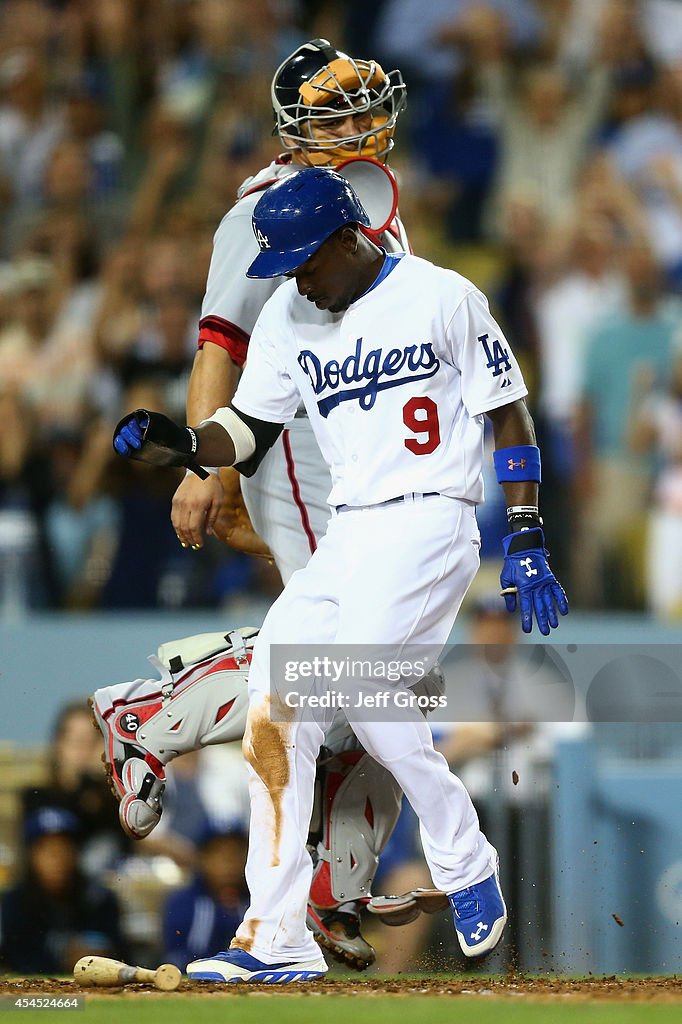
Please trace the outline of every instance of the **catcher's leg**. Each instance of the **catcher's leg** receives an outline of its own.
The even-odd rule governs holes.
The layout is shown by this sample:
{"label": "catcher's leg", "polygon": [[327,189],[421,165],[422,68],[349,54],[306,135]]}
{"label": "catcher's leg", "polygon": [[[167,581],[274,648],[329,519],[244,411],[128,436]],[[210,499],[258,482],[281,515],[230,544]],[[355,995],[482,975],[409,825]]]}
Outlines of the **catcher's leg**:
{"label": "catcher's leg", "polygon": [[248,628],[225,634],[204,634],[160,646],[158,656],[150,658],[160,671],[161,679],[136,681],[100,688],[90,699],[91,711],[104,739],[104,760],[113,793],[120,802],[119,816],[124,832],[138,840],[149,834],[160,820],[165,782],[165,766],[179,755],[208,745],[242,739],[248,705],[247,680],[253,642],[258,630]]}
{"label": "catcher's leg", "polygon": [[390,774],[365,753],[345,721],[329,731],[318,765],[316,821],[316,834],[312,852],[315,864],[308,911],[308,925],[313,930],[316,940],[338,960],[362,971],[376,959],[375,951],[360,934],[360,910],[371,894],[371,886],[378,864],[378,855],[390,836],[400,811],[402,793]]}
{"label": "catcher's leg", "polygon": [[[318,942],[338,959],[360,970],[374,962],[375,952],[359,933],[360,909],[364,905],[386,925],[407,925],[422,913],[434,913],[449,907],[447,895],[435,889],[422,889],[399,895],[369,897],[380,854],[392,833],[400,813],[402,793],[393,776],[363,750],[345,719],[341,717],[335,720],[325,739],[325,747],[318,763],[317,794],[313,828],[316,834],[312,842],[315,865],[308,916],[308,922]],[[444,678],[437,664],[413,689],[420,695],[438,695],[444,693]]]}

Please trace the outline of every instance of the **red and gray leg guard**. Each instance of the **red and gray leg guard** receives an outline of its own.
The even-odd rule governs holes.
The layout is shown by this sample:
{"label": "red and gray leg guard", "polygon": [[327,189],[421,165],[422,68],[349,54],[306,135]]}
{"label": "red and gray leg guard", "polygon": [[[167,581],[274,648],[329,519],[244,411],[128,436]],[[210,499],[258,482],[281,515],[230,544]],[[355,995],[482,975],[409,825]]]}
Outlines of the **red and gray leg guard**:
{"label": "red and gray leg guard", "polygon": [[315,847],[316,862],[310,898],[319,909],[336,909],[342,904],[368,900],[371,894],[371,885],[378,866],[378,856],[390,837],[400,812],[402,792],[391,774],[358,746],[353,747],[332,755],[327,747],[327,757],[320,761],[319,796],[320,838]]}
{"label": "red and gray leg guard", "polygon": [[122,828],[131,838],[142,839],[152,831],[160,819],[165,785],[165,766],[177,756],[206,746],[242,738],[248,709],[247,679],[256,629],[246,628],[225,634],[203,634],[162,645],[156,655],[148,659],[159,671],[160,679],[139,679],[98,689],[90,700],[95,721],[104,738],[104,760],[112,791],[120,802],[119,815]]}
{"label": "red and gray leg guard", "polygon": [[340,961],[358,970],[363,970],[376,960],[375,950],[360,934],[360,907],[370,898],[372,881],[378,865],[378,855],[390,836],[400,812],[402,794],[393,777],[360,747],[346,720],[332,726],[318,761],[317,791],[313,827],[312,853],[315,864],[308,911],[308,923],[318,943]]}

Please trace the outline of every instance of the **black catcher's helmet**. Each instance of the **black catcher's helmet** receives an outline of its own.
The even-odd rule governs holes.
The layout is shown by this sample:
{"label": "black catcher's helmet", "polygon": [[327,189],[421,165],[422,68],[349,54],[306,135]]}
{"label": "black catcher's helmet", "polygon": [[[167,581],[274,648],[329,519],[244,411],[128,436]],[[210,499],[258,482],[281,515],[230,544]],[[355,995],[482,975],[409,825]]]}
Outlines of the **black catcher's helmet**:
{"label": "black catcher's helmet", "polygon": [[[304,149],[310,162],[317,165],[334,164],[353,156],[371,157],[384,161],[393,146],[393,136],[398,116],[406,106],[406,88],[400,72],[396,70],[386,74],[377,62],[355,59],[331,46],[328,40],[314,39],[303,44],[281,64],[273,77],[271,92],[276,132],[287,149]],[[324,128],[324,122],[338,119],[341,114],[351,110],[357,114],[369,113],[371,119],[369,127],[350,138],[340,139],[319,138],[319,130]]]}

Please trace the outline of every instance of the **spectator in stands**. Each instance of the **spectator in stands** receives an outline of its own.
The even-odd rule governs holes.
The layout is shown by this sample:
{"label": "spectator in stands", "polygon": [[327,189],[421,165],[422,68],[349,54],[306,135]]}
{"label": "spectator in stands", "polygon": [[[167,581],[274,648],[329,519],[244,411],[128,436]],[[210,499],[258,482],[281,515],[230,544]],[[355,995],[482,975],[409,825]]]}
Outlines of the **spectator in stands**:
{"label": "spectator in stands", "polygon": [[650,367],[646,361],[647,353],[642,353],[643,361],[637,369],[633,383],[633,415],[630,438],[633,450],[638,453],[654,453],[657,467],[652,499],[648,514],[645,581],[647,606],[659,619],[679,621],[682,617],[682,465],[682,354],[675,355],[669,380],[656,383]]}
{"label": "spectator in stands", "polygon": [[53,263],[44,257],[34,254],[18,258],[11,266],[11,291],[13,300],[7,321],[0,331],[0,377],[5,385],[13,385],[22,397],[26,396],[31,381],[32,371],[39,358],[39,353],[53,324],[56,301],[55,273]]}
{"label": "spectator in stands", "polygon": [[248,783],[240,741],[208,747],[181,756],[171,762],[167,769],[168,786],[164,799],[164,813],[160,824],[152,835],[162,834],[169,830],[183,837],[195,847],[205,835],[229,826],[247,831],[249,815]]}
{"label": "spectator in stands", "polygon": [[42,785],[24,790],[21,796],[25,824],[35,820],[35,815],[47,808],[68,812],[77,825],[80,856],[80,867],[89,877],[100,877],[103,870],[114,865],[119,857],[132,846],[120,829],[116,805],[108,789],[100,758],[101,746],[85,700],[67,704],[59,711],[54,726],[49,748],[46,782]]}
{"label": "spectator in stands", "polygon": [[[558,522],[566,515],[573,521],[573,481],[577,468],[575,433],[580,402],[585,351],[590,332],[597,323],[604,322],[626,303],[627,287],[621,265],[620,249],[623,238],[636,233],[638,226],[627,223],[620,197],[623,190],[608,167],[603,174],[603,162],[594,161],[579,186],[576,215],[562,237],[554,274],[543,279],[535,278],[535,286],[530,293],[530,306],[537,331],[535,402],[539,405],[535,419],[539,442],[546,457],[543,476],[542,503],[546,523]],[[557,569],[570,579],[572,536],[571,530],[563,530],[553,539],[552,552]]]}
{"label": "spectator in stands", "polygon": [[45,528],[57,589],[57,605],[63,609],[89,608],[96,604],[101,586],[105,580],[118,534],[120,516],[119,505],[102,480],[102,467],[107,463],[110,452],[110,432],[93,427],[85,431],[81,428],[55,427],[45,433],[44,440],[50,451],[49,476],[49,501],[44,516]]}
{"label": "spectator in stands", "polygon": [[169,414],[184,415],[184,399],[191,362],[195,349],[199,302],[192,293],[190,275],[181,240],[166,236],[155,236],[141,245],[126,241],[119,244],[110,254],[105,265],[104,286],[95,319],[95,343],[99,366],[91,384],[90,396],[93,403],[109,420],[117,418],[124,388],[152,380],[163,389],[163,402]]}
{"label": "spectator in stands", "polygon": [[166,769],[166,790],[164,796],[164,812],[158,827],[137,847],[145,855],[161,854],[170,857],[182,868],[196,868],[201,862],[202,845],[208,836],[236,831],[248,833],[249,809],[247,779],[240,741],[208,747],[184,754],[173,760]]}
{"label": "spectator in stands", "polygon": [[418,0],[386,0],[376,26],[376,44],[379,52],[386,55],[388,61],[402,69],[408,82],[410,92],[419,108],[428,101],[429,89],[434,83],[442,83],[453,77],[462,62],[462,51],[469,45],[472,31],[477,32],[482,21],[487,26],[495,16],[501,17],[509,31],[514,52],[532,54],[541,41],[544,20],[536,4],[529,0],[489,0],[483,3],[470,0],[435,0],[427,5]]}
{"label": "spectator in stands", "polygon": [[27,403],[20,398],[16,388],[2,384],[0,388],[0,421],[3,425],[0,440],[0,617],[10,618],[30,608],[56,605],[60,596],[53,553],[50,549],[46,518],[50,497],[51,454],[38,442]]}
{"label": "spectator in stands", "polygon": [[627,288],[620,265],[617,227],[601,211],[591,208],[574,221],[566,239],[562,264],[553,278],[535,291],[534,309],[538,332],[538,377],[536,398],[546,425],[545,436],[548,459],[554,471],[569,478],[573,471],[573,458],[570,448],[580,396],[581,376],[588,333],[596,321],[606,318],[626,301]]}
{"label": "spectator in stands", "polygon": [[29,815],[24,823],[25,867],[20,881],[0,897],[0,961],[7,970],[24,974],[70,974],[74,964],[81,956],[94,953],[125,959],[126,951],[119,923],[119,910],[116,898],[112,893],[82,873],[79,861],[79,845],[83,835],[78,817],[63,807],[44,806]]}
{"label": "spectator in stands", "polygon": [[89,172],[88,179],[90,198],[102,202],[106,202],[117,197],[123,186],[123,167],[124,151],[122,141],[106,124],[106,113],[101,94],[103,90],[99,89],[93,75],[85,75],[71,88],[66,99],[66,132],[68,137],[84,146],[87,158]]}
{"label": "spectator in stands", "polygon": [[[99,605],[105,608],[137,608],[176,607],[186,605],[189,596],[188,579],[192,572],[203,565],[203,560],[188,560],[180,546],[167,513],[173,492],[179,480],[175,472],[148,473],[144,466],[141,473],[132,462],[119,468],[109,438],[108,443],[98,448],[99,463],[92,463],[90,485],[94,492],[105,481],[117,499],[120,515],[118,532],[107,575],[102,581]],[[140,378],[125,391],[121,400],[121,413],[132,404],[132,408],[152,408],[155,401],[165,408],[163,388],[154,378],[146,379]],[[102,435],[111,433],[109,424],[100,424]]]}
{"label": "spectator in stands", "polygon": [[46,166],[55,147],[64,135],[65,125],[63,105],[50,91],[48,85],[48,66],[40,50],[23,47],[3,54],[0,64],[0,155],[18,201],[32,203],[39,201],[43,193]]}
{"label": "spectator in stands", "polygon": [[239,924],[248,900],[244,873],[247,847],[247,835],[241,830],[218,829],[209,827],[199,840],[198,865],[196,874],[190,885],[169,895],[163,913],[163,958],[184,970],[188,962],[207,956],[216,948],[228,948]]}
{"label": "spectator in stands", "polygon": [[82,425],[85,412],[89,378],[93,368],[93,355],[89,335],[81,325],[77,326],[75,317],[58,317],[65,295],[54,264],[48,257],[35,253],[17,258],[12,264],[14,301],[12,316],[0,331],[0,377],[4,383],[15,387],[20,398],[28,403],[34,421],[40,428],[65,427],[76,428]]}
{"label": "spectator in stands", "polygon": [[477,55],[470,52],[452,82],[448,81],[434,89],[424,116],[413,127],[412,134],[420,169],[427,174],[423,187],[428,198],[436,189],[443,193],[447,234],[452,241],[477,242],[482,240],[484,215],[489,194],[497,170],[498,142],[494,112],[483,94],[477,72]]}
{"label": "spectator in stands", "polygon": [[670,373],[672,346],[678,324],[662,293],[660,268],[650,247],[635,243],[626,252],[624,266],[628,288],[628,303],[591,330],[586,344],[577,443],[580,459],[575,475],[580,518],[580,536],[575,546],[574,579],[583,601],[629,608],[642,605],[643,546],[641,540],[652,470],[651,460],[634,457],[628,443],[633,377],[643,360],[649,364],[654,382],[660,386]]}
{"label": "spectator in stands", "polygon": [[617,110],[620,119],[612,128],[607,141],[607,151],[617,172],[639,197],[647,224],[650,243],[665,272],[667,286],[679,290],[682,283],[682,73],[679,65],[659,72],[646,61],[622,71],[620,82],[621,101]]}
{"label": "spectator in stands", "polygon": [[500,163],[496,202],[492,206],[493,217],[498,215],[508,197],[523,192],[534,196],[542,216],[551,228],[562,223],[572,216],[579,173],[588,153],[592,138],[605,112],[610,80],[608,65],[596,63],[577,88],[558,66],[546,63],[528,67],[522,71],[520,85],[516,85],[509,64],[495,62],[483,69],[489,96],[497,111],[500,135]]}
{"label": "spectator in stands", "polygon": [[131,384],[140,379],[154,379],[164,387],[164,403],[171,415],[184,415],[184,402],[193,358],[196,348],[196,326],[198,319],[198,311],[187,294],[181,288],[175,287],[157,295],[155,302],[124,360],[118,370],[121,382],[125,385]]}
{"label": "spectator in stands", "polygon": [[606,54],[614,67],[623,68],[632,67],[648,55],[649,41],[644,22],[651,4],[647,0],[644,4],[620,0],[548,0],[547,6],[553,4],[553,16],[551,49],[562,66],[576,77],[581,77],[588,71],[600,54]]}

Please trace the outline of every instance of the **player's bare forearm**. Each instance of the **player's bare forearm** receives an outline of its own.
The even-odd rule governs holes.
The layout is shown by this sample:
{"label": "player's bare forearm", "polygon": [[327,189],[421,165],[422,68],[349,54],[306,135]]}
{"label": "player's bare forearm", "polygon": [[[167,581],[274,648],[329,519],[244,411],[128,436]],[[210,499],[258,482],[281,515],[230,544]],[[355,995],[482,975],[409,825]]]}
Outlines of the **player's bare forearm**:
{"label": "player's bare forearm", "polygon": [[187,423],[199,423],[210,416],[219,408],[226,407],[232,399],[237,384],[237,370],[228,352],[218,345],[208,342],[196,353],[188,386],[186,405]]}
{"label": "player's bare forearm", "polygon": [[[206,480],[201,480],[193,473],[188,473],[174,494],[171,510],[171,520],[178,539],[184,548],[190,547],[195,550],[203,546],[205,534],[214,534],[214,527],[222,508],[224,497],[222,482],[218,475],[210,474]],[[232,465],[235,458],[234,444],[229,434],[218,423],[208,423],[194,431],[197,443],[195,461],[204,466]]]}
{"label": "player's bare forearm", "polygon": [[[514,402],[486,413],[492,424],[496,450],[518,446],[536,444],[535,430],[532,418],[523,399]],[[520,480],[518,481],[506,481],[502,484],[508,506],[538,506],[538,484],[530,480]]]}
{"label": "player's bare forearm", "polygon": [[217,423],[210,422],[198,427],[193,428],[197,441],[197,448],[195,460],[202,466],[211,467],[233,466],[236,458],[234,443],[229,433]]}
{"label": "player's bare forearm", "polygon": [[[208,342],[196,353],[188,387],[186,405],[188,423],[201,423],[217,410],[229,404],[236,386],[236,370],[228,352],[218,345]],[[217,475],[210,475],[204,481],[192,473],[188,473],[175,493],[172,504],[171,517],[176,534],[183,546],[197,548],[203,545],[204,531],[211,534],[223,500],[223,487]]]}

